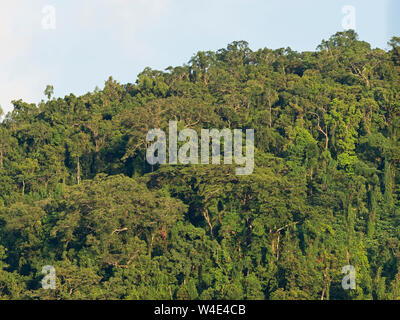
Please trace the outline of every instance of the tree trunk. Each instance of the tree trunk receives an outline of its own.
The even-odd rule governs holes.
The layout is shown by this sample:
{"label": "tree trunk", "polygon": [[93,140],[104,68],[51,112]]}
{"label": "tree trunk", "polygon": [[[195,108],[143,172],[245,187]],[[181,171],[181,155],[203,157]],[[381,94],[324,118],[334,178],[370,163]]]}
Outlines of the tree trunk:
{"label": "tree trunk", "polygon": [[81,180],[80,174],[81,176],[80,169],[80,158],[78,155],[77,160],[77,181],[78,185],[80,184]]}
{"label": "tree trunk", "polygon": [[208,213],[208,210],[206,209],[204,210],[203,211],[203,215],[208,225],[209,225],[211,237],[214,238],[213,229],[213,228],[210,217]]}
{"label": "tree trunk", "polygon": [[269,125],[271,129],[272,127],[272,106],[270,102],[269,104]]}
{"label": "tree trunk", "polygon": [[151,258],[152,253],[153,245],[154,236],[153,233],[149,233],[151,234],[147,236],[148,242],[147,240],[148,244],[148,256]]}

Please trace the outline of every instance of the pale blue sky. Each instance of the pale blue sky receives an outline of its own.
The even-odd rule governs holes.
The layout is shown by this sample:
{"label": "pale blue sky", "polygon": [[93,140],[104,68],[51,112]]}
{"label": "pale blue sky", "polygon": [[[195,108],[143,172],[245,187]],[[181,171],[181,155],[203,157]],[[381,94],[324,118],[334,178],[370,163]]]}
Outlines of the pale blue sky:
{"label": "pale blue sky", "polygon": [[[387,41],[394,35],[400,36],[400,23],[398,19],[400,8],[400,0],[282,0],[278,1],[266,0],[83,0],[36,0],[1,0],[0,7],[0,105],[7,111],[11,110],[11,100],[20,98],[29,102],[38,102],[44,98],[43,92],[46,84],[53,84],[56,97],[72,93],[78,95],[91,91],[97,86],[102,88],[106,79],[111,75],[120,83],[135,82],[137,74],[147,66],[160,70],[185,63],[199,50],[217,50],[236,40],[247,40],[253,50],[264,47],[275,48],[290,46],[294,51],[314,50],[321,41],[342,30],[343,6],[350,5],[356,9],[356,29],[361,39],[370,42],[374,47],[387,48]],[[42,23],[44,15],[41,10],[47,5],[55,7],[55,29],[43,30]]]}

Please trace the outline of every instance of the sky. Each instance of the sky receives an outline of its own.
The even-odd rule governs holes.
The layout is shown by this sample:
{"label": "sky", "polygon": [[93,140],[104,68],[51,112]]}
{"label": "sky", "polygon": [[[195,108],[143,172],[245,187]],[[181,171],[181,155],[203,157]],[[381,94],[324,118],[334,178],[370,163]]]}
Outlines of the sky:
{"label": "sky", "polygon": [[228,0],[35,0],[0,0],[0,105],[5,112],[12,111],[11,101],[21,99],[27,102],[37,103],[46,98],[43,93],[46,85],[53,85],[55,97],[63,97],[71,93],[78,95],[104,87],[104,83],[110,75],[120,83],[134,83],[139,73],[146,67],[161,70],[186,63],[197,51],[217,50],[236,40],[246,40],[253,50],[266,47],[274,49],[288,47],[298,51],[314,51],[322,40],[353,25],[361,40],[371,42],[373,47],[388,49],[387,43],[392,36],[400,36],[400,0]]}

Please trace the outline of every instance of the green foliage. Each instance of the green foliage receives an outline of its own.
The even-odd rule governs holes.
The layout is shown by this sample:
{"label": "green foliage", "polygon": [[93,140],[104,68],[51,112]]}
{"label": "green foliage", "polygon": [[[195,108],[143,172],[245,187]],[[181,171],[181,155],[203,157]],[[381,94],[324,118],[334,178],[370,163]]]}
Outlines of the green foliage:
{"label": "green foliage", "polygon": [[[199,52],[185,65],[159,71],[146,68],[135,82],[122,85],[110,77],[102,88],[78,97],[72,95],[55,99],[51,85],[44,92],[48,99],[36,105],[17,100],[12,111],[0,125],[0,299],[400,299],[400,38],[394,37],[389,43],[391,50],[373,49],[352,30],[336,34],[321,43],[317,51],[300,53],[287,49],[251,51],[245,41],[235,42],[216,52]],[[179,128],[189,127],[199,131],[203,128],[255,128],[255,170],[251,176],[235,176],[232,165],[170,166],[150,166],[145,160],[147,131],[154,128],[167,129],[170,120],[177,121]],[[345,291],[341,286],[342,266],[354,265],[357,273],[357,290]],[[42,269],[47,264],[56,268],[56,290],[41,289]]]}

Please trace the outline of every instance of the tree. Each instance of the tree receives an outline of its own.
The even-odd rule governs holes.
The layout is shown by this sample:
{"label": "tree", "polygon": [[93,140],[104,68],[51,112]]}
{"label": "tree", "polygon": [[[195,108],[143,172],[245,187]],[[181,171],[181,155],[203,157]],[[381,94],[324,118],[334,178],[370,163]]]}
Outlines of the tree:
{"label": "tree", "polygon": [[47,85],[44,91],[45,96],[48,98],[49,101],[51,97],[54,93],[54,87],[51,85]]}

